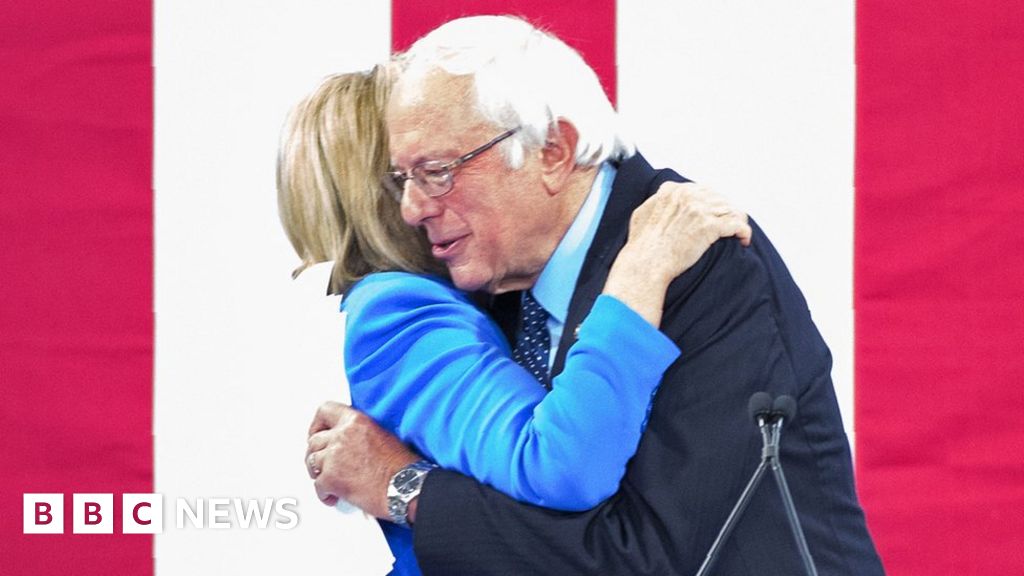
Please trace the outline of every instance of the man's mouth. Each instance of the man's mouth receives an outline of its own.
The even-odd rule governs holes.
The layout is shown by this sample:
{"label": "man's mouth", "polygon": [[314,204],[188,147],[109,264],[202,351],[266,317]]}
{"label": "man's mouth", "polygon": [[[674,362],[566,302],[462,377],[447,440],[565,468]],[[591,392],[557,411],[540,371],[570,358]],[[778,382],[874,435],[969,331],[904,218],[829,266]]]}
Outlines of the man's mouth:
{"label": "man's mouth", "polygon": [[450,258],[457,253],[464,244],[464,240],[468,236],[462,236],[441,242],[432,243],[432,254],[435,258],[444,260],[445,259]]}

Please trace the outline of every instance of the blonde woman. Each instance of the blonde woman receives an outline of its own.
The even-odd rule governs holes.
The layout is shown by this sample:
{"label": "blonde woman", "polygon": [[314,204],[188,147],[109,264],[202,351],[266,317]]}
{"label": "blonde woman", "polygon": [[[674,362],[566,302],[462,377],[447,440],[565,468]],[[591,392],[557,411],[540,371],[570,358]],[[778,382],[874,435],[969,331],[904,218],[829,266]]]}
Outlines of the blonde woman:
{"label": "blonde woman", "polygon": [[[566,360],[563,372],[552,380],[550,393],[512,359],[508,342],[491,317],[447,280],[444,268],[430,256],[430,245],[420,230],[405,225],[400,214],[401,190],[394,198],[380,184],[390,165],[382,112],[390,87],[381,69],[329,77],[292,112],[284,132],[278,164],[279,208],[283,225],[302,262],[295,275],[314,263],[334,261],[329,292],[344,294],[342,308],[348,312],[344,362],[354,404],[434,464],[470,475],[521,501],[562,510],[588,510],[614,493],[639,442],[651,398],[664,372],[680,356],[677,346],[657,330],[668,282],[693,264],[716,239],[735,235],[747,244],[751,233],[745,216],[717,217],[732,210],[718,197],[677,184],[666,184],[634,214],[628,239]],[[395,574],[417,574],[410,530],[404,525],[382,522],[397,561]],[[471,156],[486,154],[500,139],[478,147]],[[661,281],[636,282],[637,275]],[[310,458],[317,455],[311,439]]]}

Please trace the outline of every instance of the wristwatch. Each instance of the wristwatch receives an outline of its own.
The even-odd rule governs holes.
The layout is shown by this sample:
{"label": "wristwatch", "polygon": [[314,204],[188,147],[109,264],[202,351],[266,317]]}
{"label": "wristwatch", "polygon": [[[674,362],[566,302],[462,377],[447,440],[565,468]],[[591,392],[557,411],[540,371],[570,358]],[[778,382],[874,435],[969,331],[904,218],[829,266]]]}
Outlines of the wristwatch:
{"label": "wristwatch", "polygon": [[404,526],[408,525],[408,511],[409,503],[420,494],[423,481],[427,473],[437,466],[426,460],[420,460],[404,467],[392,476],[387,491],[387,505],[390,522]]}

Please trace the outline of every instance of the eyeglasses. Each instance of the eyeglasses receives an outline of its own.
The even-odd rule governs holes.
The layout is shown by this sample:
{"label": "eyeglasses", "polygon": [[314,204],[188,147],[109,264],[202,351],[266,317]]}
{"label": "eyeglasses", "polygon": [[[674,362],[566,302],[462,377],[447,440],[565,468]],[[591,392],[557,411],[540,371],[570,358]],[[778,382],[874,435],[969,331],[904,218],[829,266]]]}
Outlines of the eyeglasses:
{"label": "eyeglasses", "polygon": [[401,202],[407,181],[413,180],[427,196],[435,198],[442,196],[451,191],[454,179],[453,171],[516,133],[520,129],[517,127],[504,132],[485,144],[449,162],[437,161],[427,161],[416,165],[406,171],[392,170],[385,173],[382,178],[383,187],[396,201]]}

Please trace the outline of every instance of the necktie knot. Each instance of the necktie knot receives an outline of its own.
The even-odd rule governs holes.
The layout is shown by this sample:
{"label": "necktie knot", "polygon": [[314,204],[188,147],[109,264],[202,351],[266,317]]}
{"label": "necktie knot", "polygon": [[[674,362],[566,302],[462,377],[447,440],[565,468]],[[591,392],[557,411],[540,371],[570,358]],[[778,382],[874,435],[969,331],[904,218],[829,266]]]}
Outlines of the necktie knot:
{"label": "necktie knot", "polygon": [[546,388],[550,388],[548,368],[548,358],[550,351],[550,334],[547,328],[547,321],[550,315],[533,296],[530,291],[525,291],[523,295],[522,305],[520,313],[520,325],[516,335],[516,341],[513,350],[513,359],[519,364],[525,368]]}

